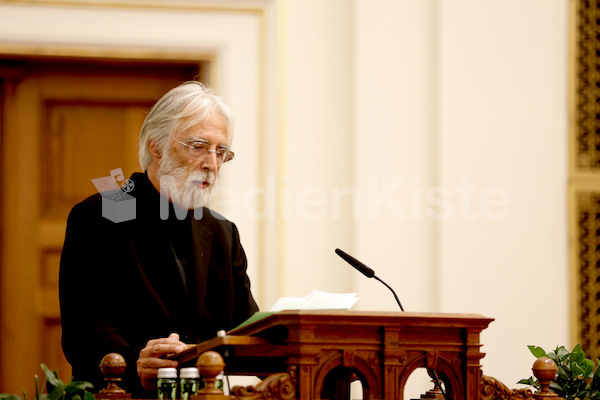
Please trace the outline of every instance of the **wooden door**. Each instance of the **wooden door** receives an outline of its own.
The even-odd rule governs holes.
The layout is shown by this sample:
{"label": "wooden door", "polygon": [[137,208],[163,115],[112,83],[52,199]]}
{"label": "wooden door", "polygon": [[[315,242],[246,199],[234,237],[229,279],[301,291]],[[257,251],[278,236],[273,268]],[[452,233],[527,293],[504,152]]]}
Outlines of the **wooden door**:
{"label": "wooden door", "polygon": [[[138,133],[147,111],[160,96],[180,82],[198,77],[201,71],[198,64],[168,63],[170,64],[55,60],[0,60],[0,75],[2,90],[1,184],[2,236],[0,275],[0,392],[19,394],[25,388],[30,398],[34,396],[34,374],[42,376],[41,362],[53,370],[58,368],[61,378],[66,381],[70,378],[71,370],[62,353],[58,287],[58,271],[68,212],[73,205],[97,191],[90,179],[108,176],[111,170],[121,168],[126,176],[140,170],[137,154]],[[81,284],[81,295],[86,296],[85,283]]]}

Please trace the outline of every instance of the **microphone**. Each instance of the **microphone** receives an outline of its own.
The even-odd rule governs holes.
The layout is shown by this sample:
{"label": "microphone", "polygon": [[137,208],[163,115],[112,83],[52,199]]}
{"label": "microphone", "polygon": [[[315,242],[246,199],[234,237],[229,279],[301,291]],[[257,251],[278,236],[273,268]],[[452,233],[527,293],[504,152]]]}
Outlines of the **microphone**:
{"label": "microphone", "polygon": [[375,272],[364,264],[348,254],[343,251],[339,249],[335,249],[336,254],[337,254],[343,259],[360,272],[368,278],[371,278],[375,276]]}
{"label": "microphone", "polygon": [[[398,297],[393,289],[386,283],[378,277],[375,274],[374,270],[370,268],[350,255],[343,251],[338,248],[335,249],[335,253],[368,278],[373,278],[377,280],[386,286],[393,294],[402,312],[404,312],[404,309]],[[446,399],[446,394],[444,389],[441,384],[441,381],[437,374],[435,370],[429,368],[428,371],[434,379],[435,385],[441,390],[443,398]]]}
{"label": "microphone", "polygon": [[397,295],[393,289],[386,283],[378,277],[375,274],[374,270],[370,268],[350,255],[343,251],[338,248],[334,250],[338,255],[352,266],[368,278],[373,278],[377,280],[387,287],[392,293],[401,310],[401,311],[405,311]]}

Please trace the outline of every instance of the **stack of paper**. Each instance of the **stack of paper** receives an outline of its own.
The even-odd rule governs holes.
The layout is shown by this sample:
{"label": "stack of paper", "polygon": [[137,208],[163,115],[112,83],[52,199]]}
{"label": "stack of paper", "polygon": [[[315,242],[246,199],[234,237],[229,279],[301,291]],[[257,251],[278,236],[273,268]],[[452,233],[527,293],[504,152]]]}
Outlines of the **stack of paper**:
{"label": "stack of paper", "polygon": [[306,310],[329,309],[348,310],[355,304],[358,298],[356,293],[331,293],[314,290],[304,298],[294,297],[282,297],[274,304],[270,311],[295,310]]}

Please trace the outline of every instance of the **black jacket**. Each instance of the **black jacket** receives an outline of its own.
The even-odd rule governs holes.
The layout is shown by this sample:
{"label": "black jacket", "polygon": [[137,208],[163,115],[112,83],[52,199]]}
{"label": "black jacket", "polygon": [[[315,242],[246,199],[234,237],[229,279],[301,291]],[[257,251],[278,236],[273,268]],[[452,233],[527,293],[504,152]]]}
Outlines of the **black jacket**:
{"label": "black jacket", "polygon": [[[72,366],[74,379],[93,382],[96,391],[106,386],[99,369],[100,360],[108,353],[115,352],[124,356],[128,366],[122,386],[136,397],[153,398],[156,394],[143,391],[136,370],[136,362],[140,351],[149,340],[167,336],[173,332],[179,333],[183,342],[198,342],[214,337],[218,330],[233,328],[258,310],[250,290],[250,284],[246,271],[247,263],[236,226],[220,215],[203,207],[201,219],[187,217],[183,222],[175,218],[173,207],[169,202],[169,220],[161,220],[159,211],[161,195],[155,189],[145,174],[135,173],[131,178],[135,185],[131,194],[136,200],[136,219],[115,223],[102,216],[102,197],[97,194],[76,205],[69,215],[64,246],[61,259],[59,287],[62,324],[62,340],[65,356]],[[187,257],[186,286],[178,269],[177,261],[185,263]]]}

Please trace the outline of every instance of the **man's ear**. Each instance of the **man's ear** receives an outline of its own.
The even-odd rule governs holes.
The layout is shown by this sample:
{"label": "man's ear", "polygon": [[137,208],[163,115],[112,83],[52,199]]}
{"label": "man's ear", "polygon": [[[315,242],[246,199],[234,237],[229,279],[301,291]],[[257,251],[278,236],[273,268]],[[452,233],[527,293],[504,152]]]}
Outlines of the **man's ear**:
{"label": "man's ear", "polygon": [[155,161],[159,161],[162,157],[162,153],[161,148],[159,148],[154,140],[150,140],[148,143],[148,148],[150,153]]}

